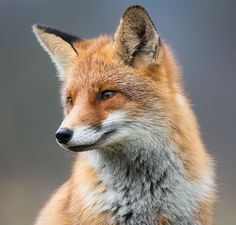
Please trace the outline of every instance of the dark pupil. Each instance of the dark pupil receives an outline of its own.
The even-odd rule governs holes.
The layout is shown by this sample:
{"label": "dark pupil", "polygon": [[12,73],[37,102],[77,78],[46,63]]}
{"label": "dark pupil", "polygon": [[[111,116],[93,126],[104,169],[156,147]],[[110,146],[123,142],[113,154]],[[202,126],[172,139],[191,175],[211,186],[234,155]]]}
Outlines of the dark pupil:
{"label": "dark pupil", "polygon": [[72,98],[70,97],[67,98],[67,103],[70,104],[72,104]]}
{"label": "dark pupil", "polygon": [[112,91],[104,91],[102,94],[102,99],[106,100],[107,99],[112,98],[114,96],[114,92]]}

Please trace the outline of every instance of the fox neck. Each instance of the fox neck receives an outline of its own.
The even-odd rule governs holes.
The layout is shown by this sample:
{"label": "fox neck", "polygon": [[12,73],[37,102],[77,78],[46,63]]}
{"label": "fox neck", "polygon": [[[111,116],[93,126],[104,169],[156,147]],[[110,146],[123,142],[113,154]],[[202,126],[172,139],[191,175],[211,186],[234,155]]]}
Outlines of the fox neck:
{"label": "fox neck", "polygon": [[172,145],[168,138],[154,138],[148,142],[140,138],[135,140],[120,144],[104,151],[97,150],[86,153],[90,164],[95,168],[99,175],[99,177],[105,185],[107,189],[106,193],[102,196],[101,204],[98,206],[99,210],[108,210],[112,212],[119,224],[147,224],[152,225],[156,224],[158,215],[169,214],[172,221],[183,221],[183,223],[179,222],[178,224],[195,224],[192,217],[193,211],[200,197],[199,194],[198,186],[188,181],[181,161],[174,150]]}

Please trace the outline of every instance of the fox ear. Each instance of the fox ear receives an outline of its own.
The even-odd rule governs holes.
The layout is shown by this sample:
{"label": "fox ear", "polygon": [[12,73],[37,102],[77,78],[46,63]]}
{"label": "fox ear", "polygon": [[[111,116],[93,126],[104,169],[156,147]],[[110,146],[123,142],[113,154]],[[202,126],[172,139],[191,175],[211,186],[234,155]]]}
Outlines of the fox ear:
{"label": "fox ear", "polygon": [[76,42],[81,40],[81,39],[74,36],[46,26],[47,25],[39,25],[37,24],[33,26],[33,31],[41,45],[48,53],[55,64],[58,71],[60,75],[62,74],[67,67],[71,62],[77,55],[76,49],[75,49],[73,44]]}
{"label": "fox ear", "polygon": [[147,12],[143,7],[139,6],[130,6],[124,13],[122,17],[119,25],[115,34],[115,47],[118,53],[121,57],[126,63],[131,65],[137,67],[141,64],[147,66],[153,63],[159,64],[161,60],[162,56],[162,52],[161,43],[159,36],[156,29]]}

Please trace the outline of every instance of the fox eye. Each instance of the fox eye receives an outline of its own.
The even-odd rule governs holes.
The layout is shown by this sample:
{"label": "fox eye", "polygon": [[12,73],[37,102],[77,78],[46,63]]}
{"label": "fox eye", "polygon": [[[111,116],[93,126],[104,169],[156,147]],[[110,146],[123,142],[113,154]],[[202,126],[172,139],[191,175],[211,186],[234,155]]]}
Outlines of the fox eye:
{"label": "fox eye", "polygon": [[100,100],[107,100],[113,97],[117,92],[115,91],[110,90],[106,90],[102,92],[100,98]]}
{"label": "fox eye", "polygon": [[72,97],[70,96],[68,96],[66,100],[66,104],[70,106],[74,105],[73,104]]}

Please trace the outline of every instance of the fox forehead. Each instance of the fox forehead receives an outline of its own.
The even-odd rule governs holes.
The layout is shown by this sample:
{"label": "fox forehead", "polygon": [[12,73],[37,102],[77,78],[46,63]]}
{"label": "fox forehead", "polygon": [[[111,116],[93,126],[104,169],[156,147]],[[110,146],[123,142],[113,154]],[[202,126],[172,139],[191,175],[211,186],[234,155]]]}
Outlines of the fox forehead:
{"label": "fox forehead", "polygon": [[85,41],[76,45],[76,50],[78,51],[78,55],[73,61],[66,71],[63,77],[62,84],[64,87],[75,89],[75,87],[82,89],[88,88],[93,91],[98,92],[99,90],[107,87],[116,89],[123,84],[126,87],[131,79],[130,75],[134,73],[134,69],[130,68],[117,59],[113,55],[112,39],[107,37],[103,37],[95,40]]}
{"label": "fox forehead", "polygon": [[[70,80],[77,83],[83,83],[83,85],[100,81],[104,83],[109,81],[114,80],[113,75],[121,72],[126,73],[132,69],[125,65],[121,66],[122,62],[118,60],[118,58],[114,57],[113,42],[112,37],[105,36],[90,40],[86,40],[82,42],[78,42],[75,46],[77,52],[78,52],[77,56],[71,63],[64,75],[65,81]],[[118,78],[116,75],[116,79]]]}
{"label": "fox forehead", "polygon": [[[117,55],[114,49],[113,40],[111,37],[106,36],[102,36],[98,38],[77,43],[75,47],[78,54],[65,72],[62,84],[64,93],[68,89],[73,91],[85,89],[95,92],[95,93],[107,88],[119,90],[120,89],[125,92],[129,92],[131,96],[137,95],[142,96],[145,92],[159,89],[155,87],[155,84],[160,85],[160,79],[156,73],[158,71],[152,71],[152,68],[137,69],[125,64]],[[155,68],[155,70],[159,70],[161,68]],[[151,75],[155,72],[155,76]],[[155,83],[152,82],[155,78]]]}

